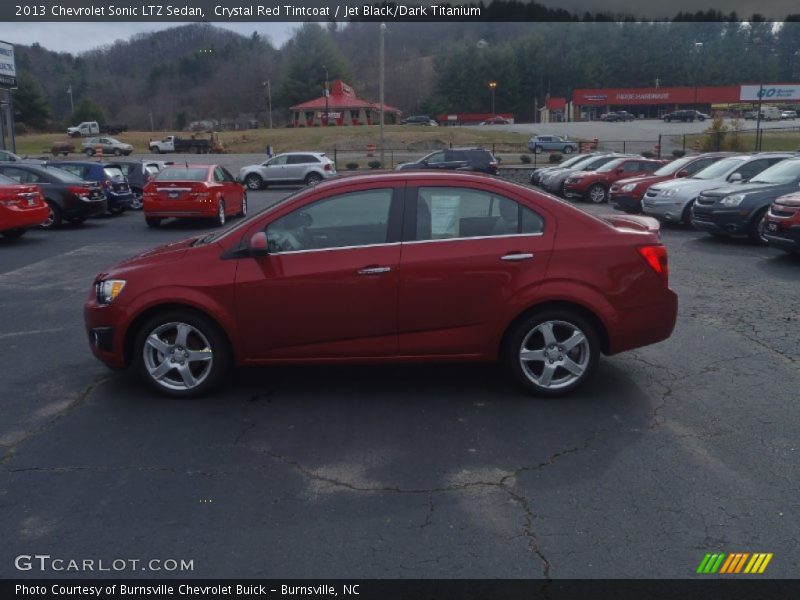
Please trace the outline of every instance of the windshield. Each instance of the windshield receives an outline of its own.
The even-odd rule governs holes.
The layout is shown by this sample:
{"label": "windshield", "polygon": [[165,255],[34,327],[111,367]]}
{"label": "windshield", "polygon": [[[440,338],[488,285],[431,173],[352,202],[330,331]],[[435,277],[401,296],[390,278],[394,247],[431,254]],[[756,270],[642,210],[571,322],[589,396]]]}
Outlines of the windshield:
{"label": "windshield", "polygon": [[744,163],[744,158],[731,157],[729,158],[723,159],[709,166],[689,178],[692,179],[709,180],[723,177],[726,175],[732,170],[740,166]]}
{"label": "windshield", "polygon": [[85,181],[80,177],[72,173],[62,169],[48,166],[46,169],[53,177],[62,182],[69,183],[80,182]]}
{"label": "windshield", "polygon": [[612,160],[616,160],[620,157],[610,156],[603,156],[601,157],[597,157],[591,160],[584,164],[578,165],[584,170],[595,170]]}
{"label": "windshield", "polygon": [[671,175],[682,169],[686,165],[694,160],[694,157],[685,157],[673,161],[665,165],[658,170],[654,171],[653,175],[660,176],[666,176]]}
{"label": "windshield", "polygon": [[579,155],[570,158],[561,163],[558,167],[563,168],[569,167],[583,161],[588,160],[588,157]]}
{"label": "windshield", "polygon": [[791,160],[789,161],[783,161],[772,166],[766,169],[750,180],[750,183],[781,184],[788,184],[800,179],[800,160]]}
{"label": "windshield", "polygon": [[609,162],[604,165],[595,171],[603,173],[612,171],[623,163],[623,159],[617,159]]}
{"label": "windshield", "polygon": [[145,171],[151,176],[157,175],[159,171],[158,166],[154,164],[147,164],[149,165],[145,165]]}
{"label": "windshield", "polygon": [[205,167],[195,168],[177,168],[169,167],[160,172],[156,178],[159,181],[205,181],[209,169]]}

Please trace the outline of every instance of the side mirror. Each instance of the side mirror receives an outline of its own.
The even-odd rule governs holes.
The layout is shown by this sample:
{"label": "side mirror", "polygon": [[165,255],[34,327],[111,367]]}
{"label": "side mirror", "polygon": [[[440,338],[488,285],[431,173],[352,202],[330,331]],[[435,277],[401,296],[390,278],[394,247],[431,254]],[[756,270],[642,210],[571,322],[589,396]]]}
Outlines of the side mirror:
{"label": "side mirror", "polygon": [[233,179],[238,183],[242,183],[242,179],[238,175]]}
{"label": "side mirror", "polygon": [[253,234],[249,240],[248,249],[250,256],[263,256],[269,254],[268,247],[268,242],[266,232],[260,231]]}
{"label": "side mirror", "polygon": [[682,169],[677,172],[676,177],[679,178],[687,177],[689,173],[688,172],[686,169]]}
{"label": "side mirror", "polygon": [[624,172],[624,168],[620,167],[616,169],[616,173],[619,174],[625,173]]}
{"label": "side mirror", "polygon": [[743,176],[739,173],[733,173],[733,174],[729,176],[728,181],[732,183],[740,182],[743,181]]}

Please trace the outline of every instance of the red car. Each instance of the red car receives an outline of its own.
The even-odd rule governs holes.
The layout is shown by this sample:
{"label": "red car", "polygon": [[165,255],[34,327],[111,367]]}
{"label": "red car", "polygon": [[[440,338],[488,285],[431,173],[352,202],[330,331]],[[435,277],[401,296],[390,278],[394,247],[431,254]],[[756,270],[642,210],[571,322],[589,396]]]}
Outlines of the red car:
{"label": "red car", "polygon": [[624,157],[608,162],[594,171],[580,171],[569,176],[564,182],[564,194],[566,198],[588,199],[595,203],[607,202],[610,187],[615,182],[621,179],[652,173],[665,164],[665,161],[635,157]]}
{"label": "red car", "polygon": [[42,225],[48,221],[50,212],[38,186],[34,185],[20,184],[10,178],[0,175],[0,234],[7,238],[17,238],[21,236],[29,229]]}
{"label": "red car", "polygon": [[609,201],[614,209],[632,214],[636,214],[642,212],[641,201],[645,193],[650,186],[663,181],[691,176],[724,157],[734,155],[729,152],[720,152],[718,153],[707,153],[700,155],[687,156],[673,160],[649,175],[643,175],[619,180],[612,184],[609,193]]}
{"label": "red car", "polygon": [[219,226],[224,225],[228,216],[247,215],[247,197],[245,187],[239,182],[221,165],[187,165],[172,165],[159,172],[155,178],[144,186],[142,200],[145,219],[148,227],[158,227],[164,218],[214,218]]}
{"label": "red car", "polygon": [[625,215],[598,218],[530,188],[475,173],[405,171],[330,180],[303,190],[230,229],[156,248],[98,275],[84,308],[85,326],[95,356],[115,369],[132,365],[153,388],[175,397],[201,394],[218,381],[230,364],[434,361],[505,361],[525,389],[540,395],[560,395],[575,389],[591,377],[601,353],[614,354],[669,338],[676,320],[677,298],[668,285],[667,253],[660,239],[658,222],[651,218]]}
{"label": "red car", "polygon": [[770,207],[764,218],[764,224],[762,237],[770,245],[793,254],[800,254],[800,192],[778,197]]}

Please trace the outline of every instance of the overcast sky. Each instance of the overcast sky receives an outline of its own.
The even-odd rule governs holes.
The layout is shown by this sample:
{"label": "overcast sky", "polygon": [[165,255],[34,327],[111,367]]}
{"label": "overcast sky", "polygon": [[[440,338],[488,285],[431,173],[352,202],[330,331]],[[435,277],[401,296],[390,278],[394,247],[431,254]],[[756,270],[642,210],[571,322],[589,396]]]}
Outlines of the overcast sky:
{"label": "overcast sky", "polygon": [[[56,51],[78,53],[93,49],[99,46],[111,44],[120,39],[126,40],[137,33],[156,31],[179,26],[185,23],[56,23],[0,23],[0,40],[13,43],[30,45],[35,42],[48,49]],[[249,23],[212,23],[216,25],[249,36],[256,30],[262,37],[269,38],[272,44],[279,47],[291,37],[293,30],[301,25],[300,23],[268,23],[253,22]]]}

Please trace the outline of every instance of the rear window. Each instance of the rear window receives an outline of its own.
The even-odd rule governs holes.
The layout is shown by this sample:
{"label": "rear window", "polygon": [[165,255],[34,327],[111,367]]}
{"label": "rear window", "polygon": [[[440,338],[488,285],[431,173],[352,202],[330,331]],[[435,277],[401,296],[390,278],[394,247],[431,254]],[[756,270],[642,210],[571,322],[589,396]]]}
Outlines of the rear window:
{"label": "rear window", "polygon": [[153,165],[149,164],[145,166],[145,172],[150,175],[153,176],[157,175],[159,172],[157,165]]}
{"label": "rear window", "polygon": [[66,183],[83,182],[84,180],[80,177],[74,174],[63,169],[46,166],[47,171],[51,176],[60,181]]}
{"label": "rear window", "polygon": [[208,168],[174,168],[170,167],[165,169],[158,174],[157,179],[159,181],[205,181],[208,172]]}
{"label": "rear window", "polygon": [[111,180],[119,180],[124,179],[124,175],[122,171],[119,167],[106,167],[103,169],[105,177]]}

